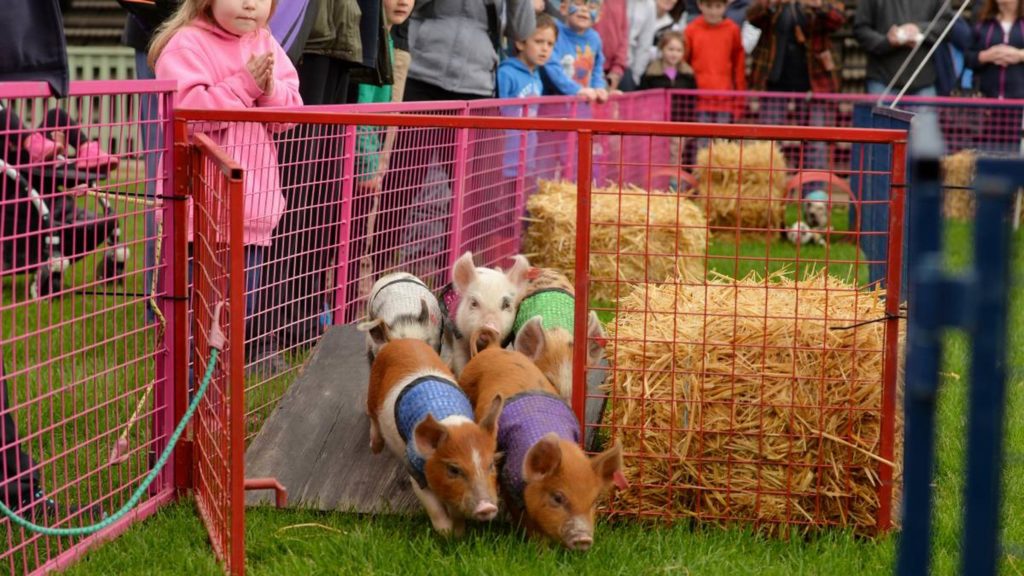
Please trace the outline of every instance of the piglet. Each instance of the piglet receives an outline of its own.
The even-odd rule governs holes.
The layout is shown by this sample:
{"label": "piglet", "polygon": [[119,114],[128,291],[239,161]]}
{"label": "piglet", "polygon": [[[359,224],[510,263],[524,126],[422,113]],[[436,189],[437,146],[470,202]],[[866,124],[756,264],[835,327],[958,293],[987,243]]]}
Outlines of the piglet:
{"label": "piglet", "polygon": [[495,461],[498,418],[503,406],[502,396],[492,396],[490,405],[481,411],[480,424],[474,423],[472,406],[437,353],[427,343],[417,339],[396,339],[383,345],[372,365],[367,399],[367,411],[370,421],[371,450],[378,454],[386,444],[393,454],[406,463],[414,491],[427,512],[434,528],[440,533],[462,535],[466,518],[489,522],[497,513],[497,475]]}
{"label": "piglet", "polygon": [[486,327],[498,333],[504,339],[511,331],[516,312],[516,306],[525,285],[529,264],[523,255],[515,256],[513,266],[507,273],[497,269],[475,267],[471,253],[467,252],[455,263],[452,276],[453,280],[452,287],[457,299],[457,305],[449,301],[448,311],[452,314],[453,338],[452,367],[457,376],[469,360],[470,348],[469,335],[478,329]]}
{"label": "piglet", "polygon": [[[534,362],[565,399],[571,399],[572,388],[575,300],[573,285],[561,272],[548,268],[531,268],[527,275],[527,285],[518,306],[512,332],[515,336],[515,349],[523,353]],[[590,312],[588,319],[587,344],[587,365],[596,365],[602,357],[604,350],[602,344],[605,334],[596,313]]]}
{"label": "piglet", "polygon": [[371,364],[382,346],[390,339],[412,338],[422,340],[440,353],[448,332],[444,328],[440,307],[436,298],[424,282],[410,273],[398,272],[383,276],[375,282],[367,300],[366,320],[358,325],[358,329],[367,333],[366,342],[368,359]]}
{"label": "piglet", "polygon": [[496,398],[506,398],[498,437],[498,449],[503,452],[500,477],[503,497],[511,514],[532,534],[545,536],[572,550],[588,550],[592,545],[596,504],[599,497],[610,485],[622,466],[621,449],[619,443],[589,459],[579,446],[580,428],[574,413],[536,366],[520,352],[501,348],[499,335],[486,327],[471,338],[471,352],[475,352],[458,381],[472,400],[478,414],[486,413]]}

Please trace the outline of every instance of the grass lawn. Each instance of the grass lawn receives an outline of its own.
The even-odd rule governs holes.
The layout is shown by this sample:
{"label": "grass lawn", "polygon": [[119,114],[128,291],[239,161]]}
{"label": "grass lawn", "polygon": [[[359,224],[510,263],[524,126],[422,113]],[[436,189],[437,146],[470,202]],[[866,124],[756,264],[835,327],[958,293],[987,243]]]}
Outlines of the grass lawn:
{"label": "grass lawn", "polygon": [[[686,525],[655,527],[623,523],[599,525],[594,549],[586,554],[572,554],[530,542],[501,523],[479,529],[460,542],[443,541],[434,536],[425,517],[364,517],[352,514],[261,508],[247,512],[247,552],[249,574],[554,574],[781,574],[891,574],[897,545],[893,536],[871,541],[840,532],[824,533],[806,540],[777,541],[736,530],[696,529]],[[126,574],[220,574],[191,501],[168,507],[112,543],[98,549],[68,571],[73,575]],[[934,527],[934,574],[951,574],[958,570],[965,450],[968,350],[961,336],[948,337],[938,421]],[[1024,574],[1024,436],[1024,418],[1012,417],[1024,412],[1024,383],[1021,368],[1024,364],[1024,300],[1020,299],[1024,272],[1024,234],[1015,235],[1017,283],[1010,324],[1011,371],[1006,438],[1008,457],[1004,470],[1003,574]],[[956,268],[970,259],[969,227],[960,223],[949,228],[949,262]],[[714,253],[728,255],[736,248],[719,244]],[[743,250],[766,250],[762,245]]]}

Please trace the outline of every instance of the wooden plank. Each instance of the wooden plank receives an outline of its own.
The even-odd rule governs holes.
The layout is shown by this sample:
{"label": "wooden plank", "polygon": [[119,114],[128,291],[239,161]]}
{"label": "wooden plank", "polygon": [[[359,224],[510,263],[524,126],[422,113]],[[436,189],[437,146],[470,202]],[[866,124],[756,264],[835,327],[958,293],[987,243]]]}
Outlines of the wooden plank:
{"label": "wooden plank", "polygon": [[[321,339],[303,371],[288,390],[251,444],[246,455],[246,478],[274,477],[288,489],[289,506],[365,513],[422,513],[402,464],[388,451],[375,455],[369,450],[369,423],[364,411],[368,376],[364,335],[351,326],[332,327]],[[606,375],[606,369],[592,369],[588,375],[588,394],[601,394],[598,388]],[[267,490],[247,493],[247,505],[273,504],[273,494]],[[604,398],[589,398],[587,405],[588,422],[599,420]],[[591,442],[594,429],[588,429],[587,444]]]}
{"label": "wooden plank", "polygon": [[[333,327],[323,336],[304,370],[281,400],[247,451],[246,477],[275,477],[289,490],[289,506],[313,507],[318,509],[369,512],[419,510],[400,464],[388,451],[374,456],[369,449],[369,424],[365,412],[365,396],[368,377],[364,335],[351,326]],[[272,503],[271,492],[253,492],[247,495],[247,504]]]}

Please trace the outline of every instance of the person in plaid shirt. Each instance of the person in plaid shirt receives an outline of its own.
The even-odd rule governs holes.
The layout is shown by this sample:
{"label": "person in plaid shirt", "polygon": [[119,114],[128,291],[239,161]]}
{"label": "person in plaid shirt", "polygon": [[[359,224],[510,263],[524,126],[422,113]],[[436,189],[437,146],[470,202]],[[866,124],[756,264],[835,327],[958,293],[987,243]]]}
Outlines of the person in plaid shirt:
{"label": "person in plaid shirt", "polygon": [[[833,58],[831,35],[843,26],[845,19],[843,3],[832,0],[754,0],[747,13],[748,21],[763,31],[753,52],[749,85],[752,90],[795,93],[822,92],[837,92],[839,88],[838,72]],[[761,122],[765,124],[832,126],[835,120],[833,106],[826,102],[798,102],[794,108],[797,117],[791,120],[787,118],[790,101],[782,96],[764,100],[760,108]],[[809,142],[801,157],[801,167],[805,169],[825,169],[829,167],[828,148],[824,142]]]}

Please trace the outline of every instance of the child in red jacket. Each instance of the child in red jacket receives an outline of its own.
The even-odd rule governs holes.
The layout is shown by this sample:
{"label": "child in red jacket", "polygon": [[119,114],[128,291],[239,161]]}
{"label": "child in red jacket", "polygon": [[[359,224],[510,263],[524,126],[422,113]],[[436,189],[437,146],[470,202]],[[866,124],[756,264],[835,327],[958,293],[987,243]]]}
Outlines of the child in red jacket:
{"label": "child in red jacket", "polygon": [[[686,47],[685,52],[686,61],[692,67],[698,89],[715,91],[726,90],[746,90],[745,69],[745,55],[739,26],[725,18],[727,0],[700,0],[698,5],[702,14],[685,28]],[[734,98],[718,96],[704,96],[697,101],[698,122],[729,123],[738,111],[738,104]]]}

